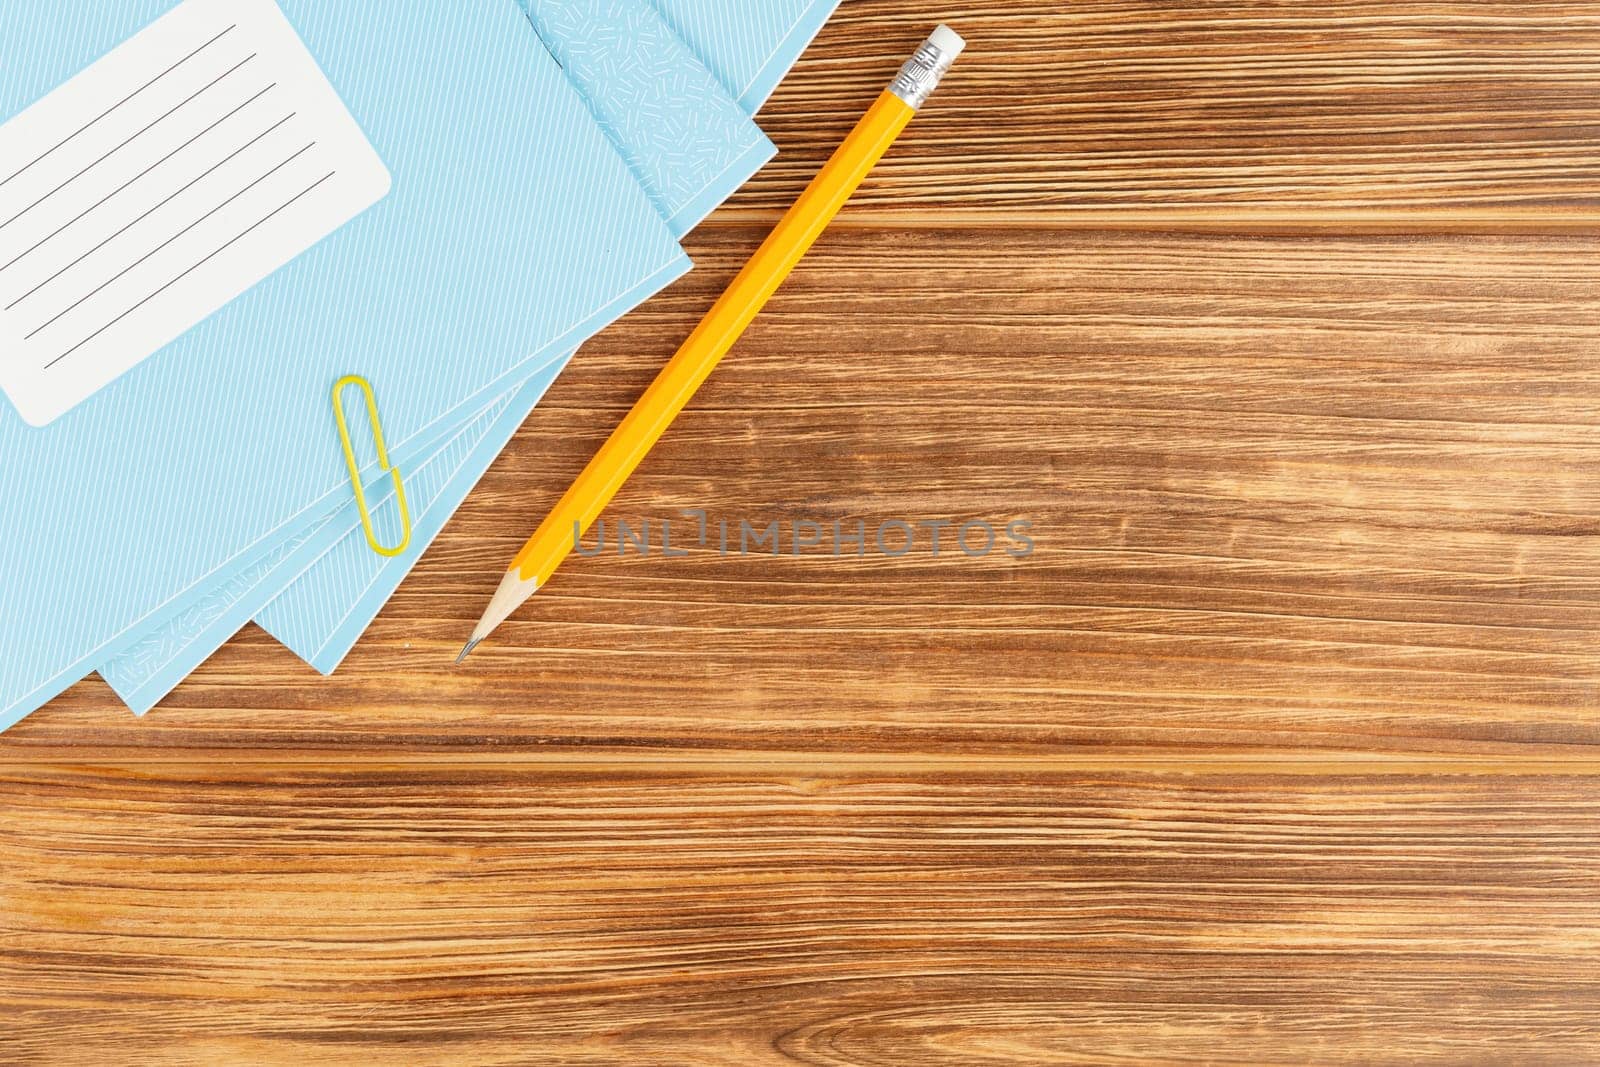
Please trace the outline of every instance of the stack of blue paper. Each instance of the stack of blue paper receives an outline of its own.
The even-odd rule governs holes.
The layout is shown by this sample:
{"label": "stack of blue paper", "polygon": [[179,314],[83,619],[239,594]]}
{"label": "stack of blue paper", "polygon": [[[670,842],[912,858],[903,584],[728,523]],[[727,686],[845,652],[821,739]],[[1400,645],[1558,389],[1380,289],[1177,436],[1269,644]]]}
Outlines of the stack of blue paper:
{"label": "stack of blue paper", "polygon": [[[838,3],[830,0],[466,0],[122,0],[110,6],[12,0],[0,6],[0,393],[0,716],[3,729],[94,670],[142,714],[252,618],[320,672],[335,668],[584,340],[690,268],[677,242],[775,153],[752,116]],[[403,472],[413,534],[404,553],[385,558],[368,545],[333,415],[330,390],[346,374],[366,378],[376,394],[390,463]],[[400,528],[393,483],[380,464],[356,389],[346,406],[377,528]]]}

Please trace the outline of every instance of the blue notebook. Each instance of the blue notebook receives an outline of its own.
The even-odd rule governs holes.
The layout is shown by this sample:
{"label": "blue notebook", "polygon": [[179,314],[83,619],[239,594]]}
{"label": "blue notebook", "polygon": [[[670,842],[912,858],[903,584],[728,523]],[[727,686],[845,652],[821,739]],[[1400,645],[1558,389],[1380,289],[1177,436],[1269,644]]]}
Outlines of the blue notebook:
{"label": "blue notebook", "polygon": [[25,375],[7,376],[0,416],[0,727],[42,704],[124,640],[169,615],[192,591],[279,546],[341,505],[350,488],[327,405],[331,384],[345,373],[362,373],[376,386],[395,464],[414,465],[435,451],[452,427],[687,269],[673,235],[524,17],[503,0],[412,0],[375,9],[338,0],[135,0],[93,9],[46,0],[13,0],[0,7],[0,148],[0,167],[0,338],[21,338]]}

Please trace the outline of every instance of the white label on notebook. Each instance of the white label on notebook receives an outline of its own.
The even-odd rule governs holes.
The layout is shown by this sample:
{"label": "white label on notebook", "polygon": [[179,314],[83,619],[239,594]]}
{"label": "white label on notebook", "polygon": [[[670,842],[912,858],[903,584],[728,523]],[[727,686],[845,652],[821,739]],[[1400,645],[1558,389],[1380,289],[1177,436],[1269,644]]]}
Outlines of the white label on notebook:
{"label": "white label on notebook", "polygon": [[0,129],[0,386],[27,422],[40,427],[68,411],[383,198],[391,187],[388,171],[274,0],[188,0]]}

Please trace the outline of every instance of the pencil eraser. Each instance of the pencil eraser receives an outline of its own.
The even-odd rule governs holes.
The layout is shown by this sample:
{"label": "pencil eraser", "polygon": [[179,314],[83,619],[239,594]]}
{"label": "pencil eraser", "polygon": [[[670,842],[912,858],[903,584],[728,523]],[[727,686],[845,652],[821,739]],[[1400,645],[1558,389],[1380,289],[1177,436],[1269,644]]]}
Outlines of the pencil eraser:
{"label": "pencil eraser", "polygon": [[931,34],[928,40],[943,53],[947,54],[952,60],[960,55],[966,47],[966,42],[959,34],[947,25],[940,24]]}

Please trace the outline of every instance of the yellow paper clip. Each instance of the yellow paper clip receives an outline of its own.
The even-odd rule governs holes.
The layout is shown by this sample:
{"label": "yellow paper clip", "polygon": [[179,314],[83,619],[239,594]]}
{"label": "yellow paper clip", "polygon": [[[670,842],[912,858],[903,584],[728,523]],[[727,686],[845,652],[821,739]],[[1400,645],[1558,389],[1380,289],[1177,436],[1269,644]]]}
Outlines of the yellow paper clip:
{"label": "yellow paper clip", "polygon": [[[412,534],[412,526],[401,473],[390,465],[374,394],[370,383],[359,375],[349,375],[338,381],[332,390],[332,402],[344,453],[367,541],[374,552],[386,557],[397,557],[408,548]],[[342,391],[351,384],[359,386],[364,394],[371,424],[379,463],[385,474],[392,475],[403,529],[403,537],[399,545],[391,548],[383,546],[378,540],[360,476],[360,469],[353,447],[342,402]]]}

